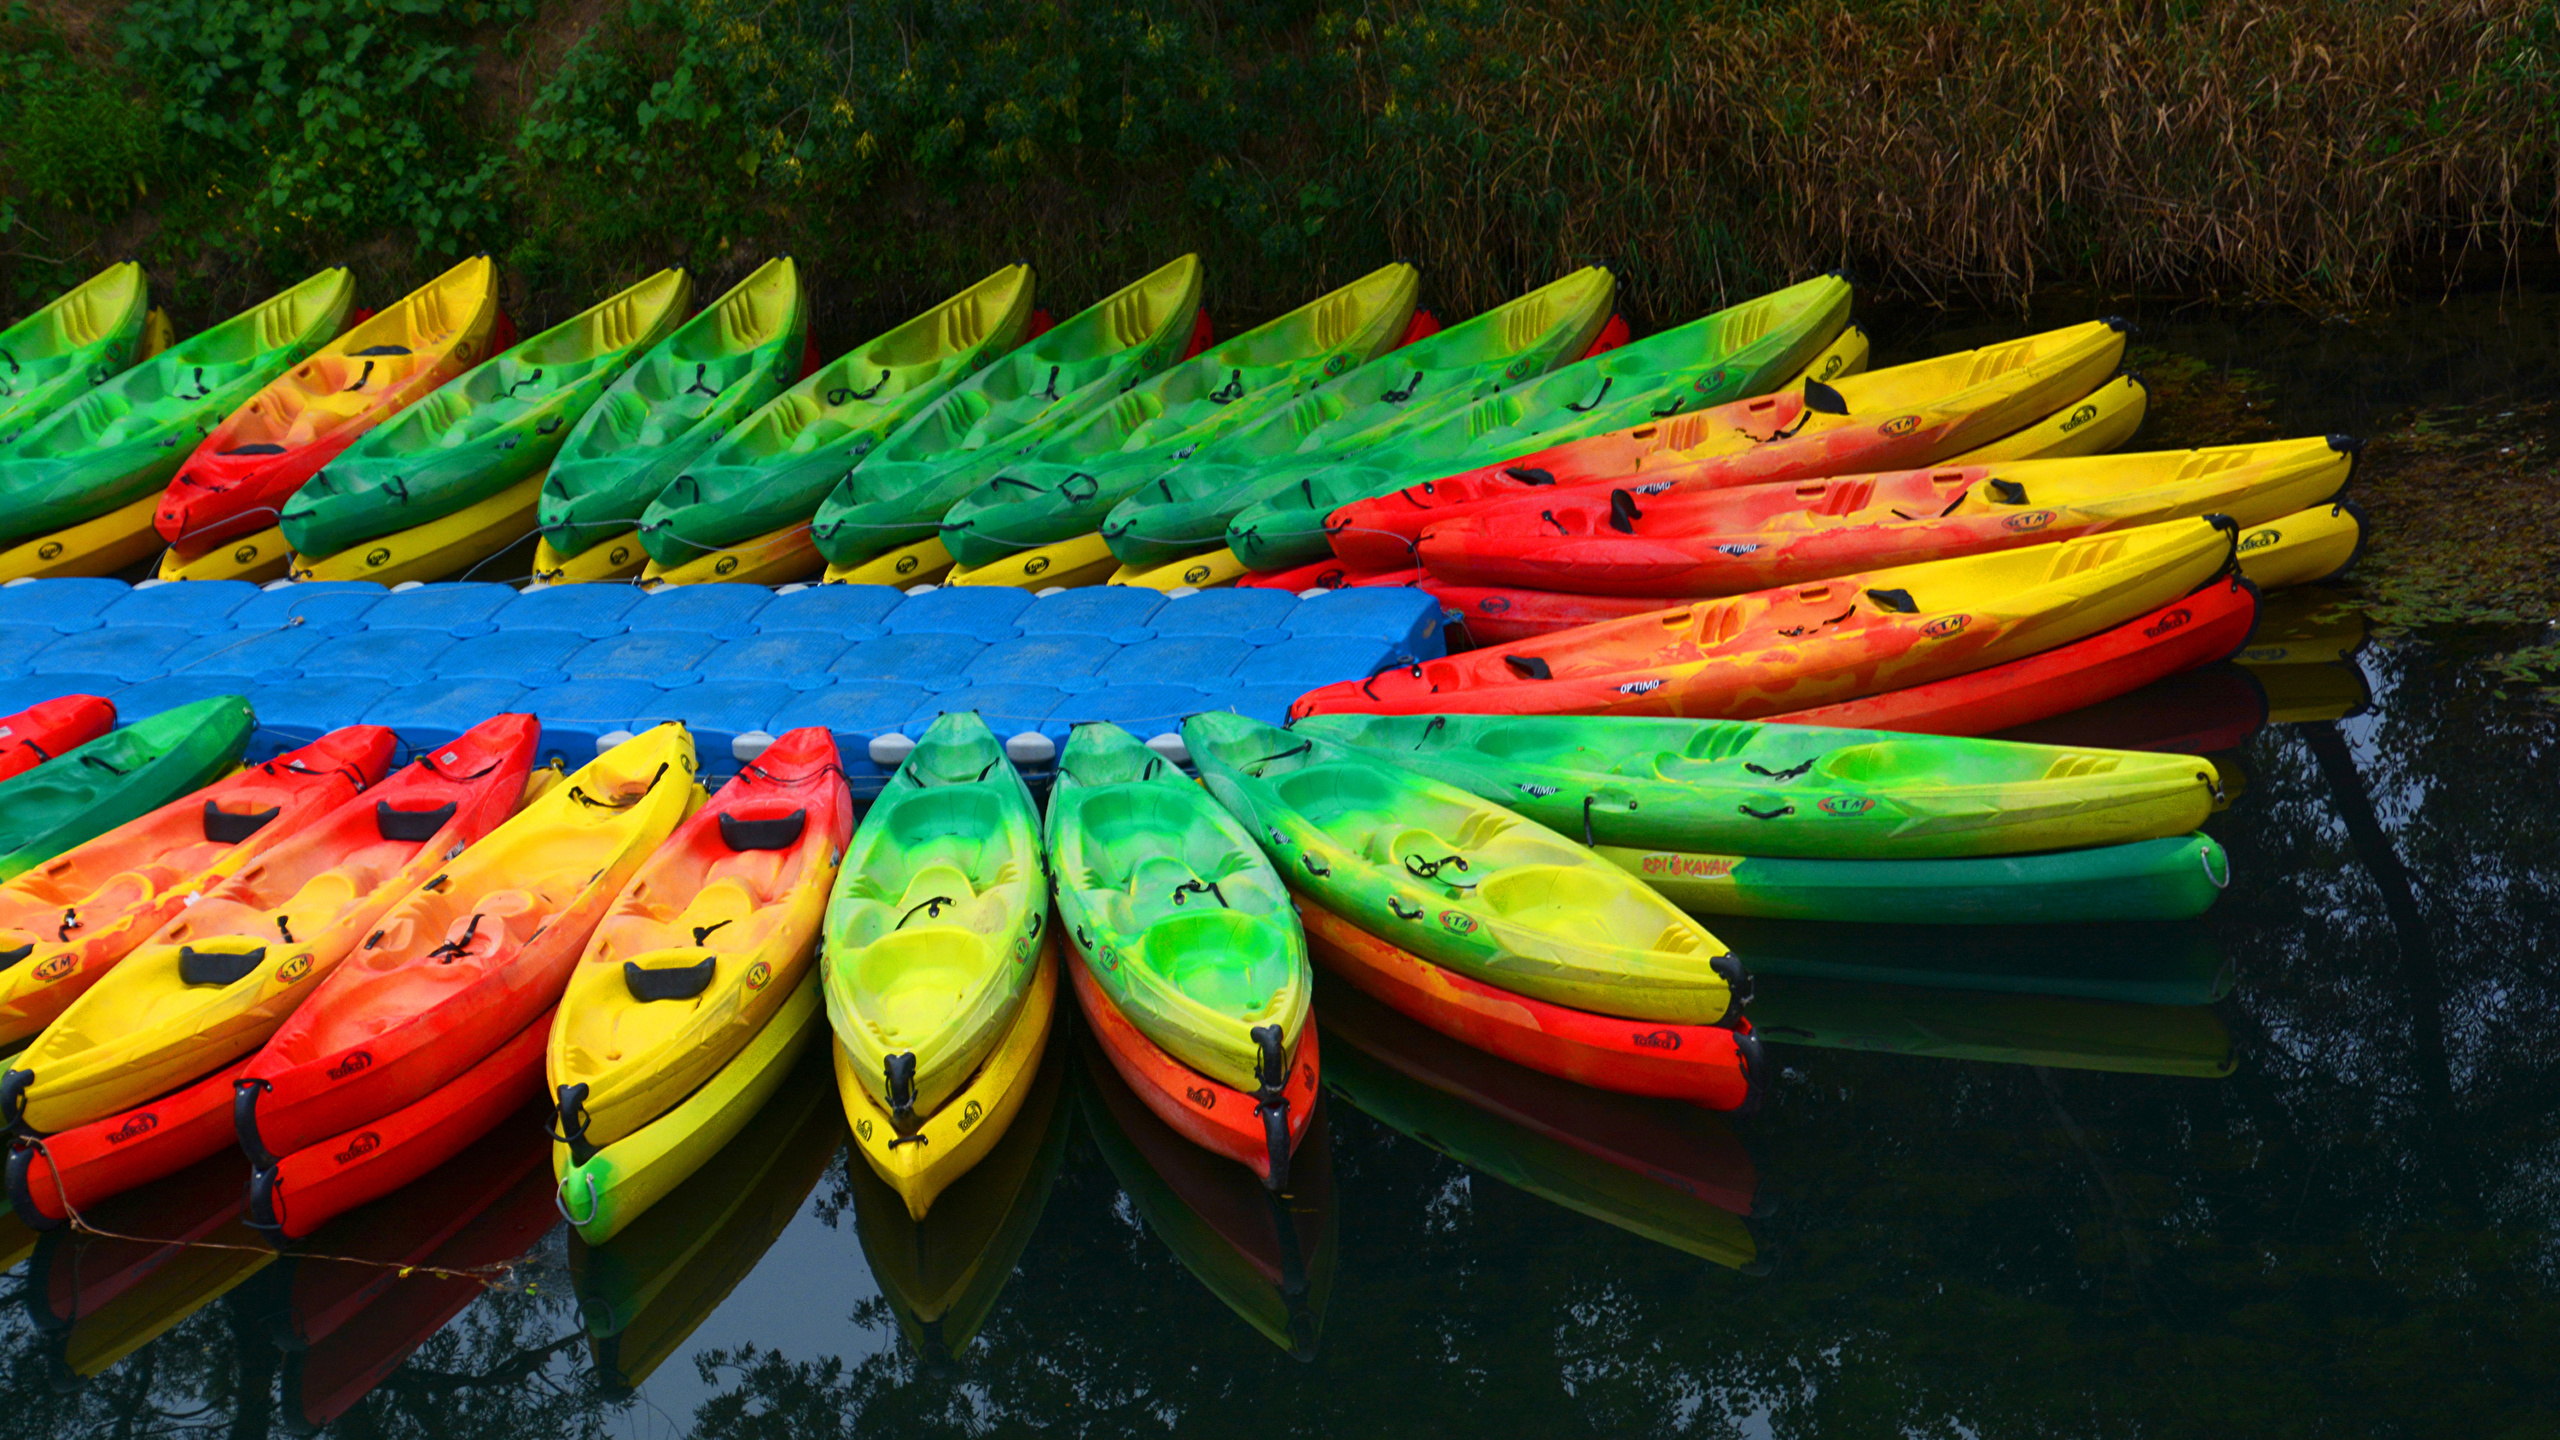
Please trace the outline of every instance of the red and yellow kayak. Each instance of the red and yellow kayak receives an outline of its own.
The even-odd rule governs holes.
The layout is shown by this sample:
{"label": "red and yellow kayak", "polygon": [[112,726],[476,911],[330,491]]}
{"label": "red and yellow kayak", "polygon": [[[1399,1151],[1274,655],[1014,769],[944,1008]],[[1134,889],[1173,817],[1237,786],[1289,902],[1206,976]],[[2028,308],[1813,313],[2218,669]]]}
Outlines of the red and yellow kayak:
{"label": "red and yellow kayak", "polygon": [[2332,499],[2350,477],[2358,442],[2328,437],[2192,450],[1945,467],[1734,487],[1689,482],[1609,487],[1497,505],[1426,528],[1420,541],[1420,562],[1435,578],[1460,584],[1568,589],[1586,594],[1689,598],[1737,594],[1874,569],[2009,549],[2217,512],[2251,528]]}
{"label": "red and yellow kayak", "polygon": [[1561,445],[1345,506],[1328,517],[1327,528],[1336,556],[1360,568],[1385,569],[1408,564],[1425,527],[1521,496],[1554,498],[1578,487],[1633,482],[1728,486],[1814,476],[1867,473],[1924,465],[1994,442],[2099,389],[2122,361],[2124,322],[2107,319],[1915,363],[1874,371],[1669,418]]}
{"label": "red and yellow kayak", "polygon": [[86,695],[70,695],[48,700],[0,719],[0,780],[20,773],[104,734],[116,724],[116,708],[105,698]]}
{"label": "red and yellow kayak", "polygon": [[[41,1031],[149,935],[228,875],[377,781],[388,766],[397,738],[383,726],[351,726],[187,795],[29,870],[0,888],[0,1044]],[[26,1091],[21,1068],[0,1081],[0,1115],[15,1121]]]}
{"label": "red and yellow kayak", "polygon": [[1556,633],[1529,644],[1478,650],[1309,691],[1291,713],[1519,713],[1759,718],[1934,681],[2016,660],[2101,631],[2195,590],[2232,562],[2235,528],[2217,518],[2184,520],[2012,551],[1934,562],[1688,605]]}
{"label": "red and yellow kayak", "polygon": [[[1194,1144],[1248,1168],[1268,1182],[1272,1168],[1264,1124],[1254,1095],[1193,1070],[1155,1044],[1115,1005],[1095,977],[1092,964],[1080,954],[1066,967],[1093,1037],[1120,1076],[1157,1117]],[[1297,1043],[1289,1078],[1283,1087],[1291,1153],[1298,1149],[1315,1112],[1320,1064],[1317,1027],[1311,1018]]]}
{"label": "red and yellow kayak", "polygon": [[494,264],[485,255],[462,262],[389,308],[356,326],[268,385],[215,428],[181,466],[153,515],[156,532],[185,556],[202,554],[233,538],[276,526],[283,504],[301,485],[362,434],[485,358],[499,322]]}

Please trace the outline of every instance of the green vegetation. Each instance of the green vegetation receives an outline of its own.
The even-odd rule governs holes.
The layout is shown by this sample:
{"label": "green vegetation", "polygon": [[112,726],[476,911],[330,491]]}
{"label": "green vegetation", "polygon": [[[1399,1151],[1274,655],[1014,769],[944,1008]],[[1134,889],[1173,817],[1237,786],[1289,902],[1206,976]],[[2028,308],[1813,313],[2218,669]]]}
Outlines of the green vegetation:
{"label": "green vegetation", "polygon": [[778,250],[808,264],[850,322],[906,313],[1017,255],[1038,259],[1055,294],[1094,294],[1185,246],[1210,257],[1221,314],[1255,318],[1392,256],[1422,265],[1439,308],[1469,313],[1579,262],[1617,267],[1641,323],[1685,317],[1779,278],[1846,263],[1878,290],[2007,302],[2052,283],[2329,304],[2378,298],[2412,267],[2542,251],[2560,193],[2560,12],[2535,0],[2353,5],[2329,0],[1986,0],[1956,8],[1914,0],[1258,1],[1210,7],[1141,0],[495,0],[6,0],[0,53],[0,291],[26,296],[117,252],[196,278],[180,307],[209,316],[324,262],[359,261],[381,291],[484,247],[506,261],[534,323],[675,257],[719,280]]}

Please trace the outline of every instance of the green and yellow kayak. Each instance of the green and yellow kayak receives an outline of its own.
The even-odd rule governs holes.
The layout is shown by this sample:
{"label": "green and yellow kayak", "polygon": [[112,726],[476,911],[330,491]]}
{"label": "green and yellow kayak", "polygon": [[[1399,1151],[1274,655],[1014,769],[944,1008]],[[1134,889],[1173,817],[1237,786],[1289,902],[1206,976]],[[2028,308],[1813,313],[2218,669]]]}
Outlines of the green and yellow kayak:
{"label": "green and yellow kayak", "polygon": [[828,493],[894,429],[1020,340],[1032,313],[1033,275],[1030,266],[1015,263],[831,362],[760,409],[677,475],[646,510],[640,526],[641,544],[661,567],[679,567],[786,526],[806,526]]}
{"label": "green and yellow kayak", "polygon": [[1120,498],[1185,453],[1274,411],[1302,393],[1345,375],[1395,344],[1408,326],[1419,286],[1414,267],[1396,262],[1169,369],[1082,417],[960,498],[942,518],[940,539],[961,566],[987,566],[1012,554],[1094,532]]}
{"label": "green and yellow kayak", "polygon": [[1488,984],[1570,1008],[1657,1022],[1715,1024],[1732,1012],[1745,978],[1721,942],[1647,886],[1600,862],[1593,851],[1519,814],[1360,750],[1220,711],[1186,720],[1182,736],[1211,793],[1254,832],[1289,883],[1347,921],[1403,949]]}
{"label": "green and yellow kayak", "polygon": [[[1838,276],[1823,276],[1745,302],[1504,391],[1289,484],[1234,511],[1222,537],[1248,566],[1269,571],[1326,558],[1325,518],[1339,506],[1560,444],[1772,392],[1805,370],[1848,326],[1852,287]],[[1809,377],[1827,381],[1848,367],[1843,363],[1827,373]]]}
{"label": "green and yellow kayak", "polygon": [[[1372,447],[1580,358],[1608,320],[1616,297],[1614,276],[1597,266],[1581,269],[1480,315],[1416,341],[1183,458],[1146,452],[1128,458],[1105,476],[1105,488],[1125,493],[1100,527],[1123,564],[1152,568],[1223,543],[1227,523],[1241,509],[1333,464],[1356,461]],[[1133,490],[1113,476],[1134,466],[1144,473]]]}
{"label": "green and yellow kayak", "polygon": [[1174,765],[1114,724],[1078,725],[1060,758],[1046,824],[1060,916],[1081,957],[1114,1005],[1153,1042],[1184,1065],[1239,1091],[1254,1092],[1265,1069],[1284,1073],[1306,1026],[1313,982],[1304,938],[1286,888],[1250,833]]}
{"label": "green and yellow kayak", "polygon": [[88,742],[0,783],[0,881],[10,880],[57,855],[158,808],[221,777],[239,762],[255,724],[254,714],[243,696],[213,697],[160,712]]}
{"label": "green and yellow kayak", "polygon": [[[0,547],[139,506],[126,531],[158,549],[150,512],[179,466],[220,420],[292,365],[308,356],[343,328],[355,294],[351,273],[341,268],[323,272],[118,374],[20,430],[15,441],[0,446]],[[48,574],[82,573],[57,567]]]}
{"label": "green and yellow kayak", "polygon": [[378,537],[429,524],[539,476],[550,466],[579,422],[640,355],[674,328],[690,295],[690,279],[680,270],[668,269],[656,274],[473,368],[364,434],[300,487],[283,506],[278,524],[296,553],[307,557],[333,555]]}
{"label": "green and yellow kayak", "polygon": [[[1006,1045],[1036,987],[1054,1004],[1054,981],[1044,945],[1048,900],[1037,809],[1000,743],[973,711],[935,720],[853,833],[827,912],[823,966],[827,1010],[839,1051],[839,1080],[866,1160],[899,1162],[884,1174],[922,1219],[934,1195],[967,1167],[952,1145],[888,1144],[917,1134],[986,1068],[1026,1082],[1046,1041]],[[971,1097],[985,1118],[965,1122],[971,1139],[990,1144],[1002,1127],[987,1098]],[[881,1134],[873,1109],[895,1134]]]}
{"label": "green and yellow kayak", "polygon": [[1485,715],[1382,716],[1345,714],[1302,718],[1294,730],[1349,745],[1505,806],[1592,845],[1731,851],[1746,855],[1871,860],[1999,855],[2113,844],[2189,833],[2211,813],[2218,784],[2213,765],[2196,757],[1740,721]]}
{"label": "green and yellow kayak", "polygon": [[832,567],[854,567],[936,536],[942,514],[995,466],[1172,363],[1197,326],[1203,274],[1198,257],[1185,254],[986,365],[907,420],[850,468],[818,507],[810,538]]}
{"label": "green and yellow kayak", "polygon": [[[536,578],[608,578],[636,574],[645,560],[634,535],[645,511],[672,479],[744,418],[790,387],[801,370],[807,325],[808,300],[793,261],[786,256],[765,263],[642,355],[569,432],[543,481],[536,513],[541,542],[534,567]],[[600,565],[614,548],[623,550],[623,559]]]}
{"label": "green and yellow kayak", "polygon": [[140,265],[129,261],[113,265],[0,332],[0,447],[14,442],[26,429],[123,371],[138,358],[149,308],[147,283]]}

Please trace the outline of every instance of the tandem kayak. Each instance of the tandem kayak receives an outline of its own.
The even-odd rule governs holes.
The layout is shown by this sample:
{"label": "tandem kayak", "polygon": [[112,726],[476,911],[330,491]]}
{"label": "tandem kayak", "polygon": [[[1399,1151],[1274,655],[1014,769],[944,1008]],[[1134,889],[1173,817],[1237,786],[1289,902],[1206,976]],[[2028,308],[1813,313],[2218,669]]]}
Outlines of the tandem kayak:
{"label": "tandem kayak", "polygon": [[1195,714],[1183,724],[1183,738],[1211,794],[1254,831],[1290,884],[1349,922],[1477,980],[1560,1005],[1641,1020],[1711,1025],[1733,1012],[1745,979],[1721,942],[1649,889],[1599,863],[1590,850],[1524,816],[1349,746],[1283,731],[1231,712]]}
{"label": "tandem kayak", "polygon": [[1308,717],[1294,732],[1334,740],[1491,800],[1590,844],[1727,850],[1749,855],[1847,859],[1945,858],[2068,849],[2187,834],[2211,814],[2217,786],[2212,765],[2192,757],[1740,721],[1635,718],[1333,715]]}

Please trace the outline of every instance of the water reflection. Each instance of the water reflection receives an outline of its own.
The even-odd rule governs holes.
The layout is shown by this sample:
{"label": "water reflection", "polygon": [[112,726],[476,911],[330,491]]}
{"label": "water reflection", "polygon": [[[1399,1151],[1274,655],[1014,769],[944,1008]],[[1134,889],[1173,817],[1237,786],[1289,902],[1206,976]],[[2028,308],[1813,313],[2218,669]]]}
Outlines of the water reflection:
{"label": "water reflection", "polygon": [[[1035,1110],[921,1228],[844,1166],[842,1119],[822,1071],[799,1074],[728,1150],[613,1244],[588,1251],[552,1222],[534,1122],[501,1128],[468,1161],[344,1221],[281,1261],[236,1225],[240,1173],[226,1158],[92,1217],[141,1241],[0,1229],[16,1303],[0,1313],[0,1437],[132,1433],[556,1434],[1425,1433],[2404,1435],[2560,1433],[2543,1374],[2560,1330],[2553,1070],[2560,1053],[2560,741],[2548,713],[2499,696],[2458,644],[2367,646],[2352,613],[2308,601],[2276,608],[2246,653],[2170,695],[2056,720],[2050,739],[2223,744],[2232,889],[2196,923],[2039,930],[1724,923],[1762,983],[1750,1012],[1784,1071],[1758,1114],[1735,1120],[1568,1087],[1453,1044],[1335,985],[1323,987],[1330,1094],[1296,1191],[1276,1209],[1249,1175],[1180,1142],[1073,1043],[1054,1046]],[[511,1265],[498,1287],[394,1265]]]}

